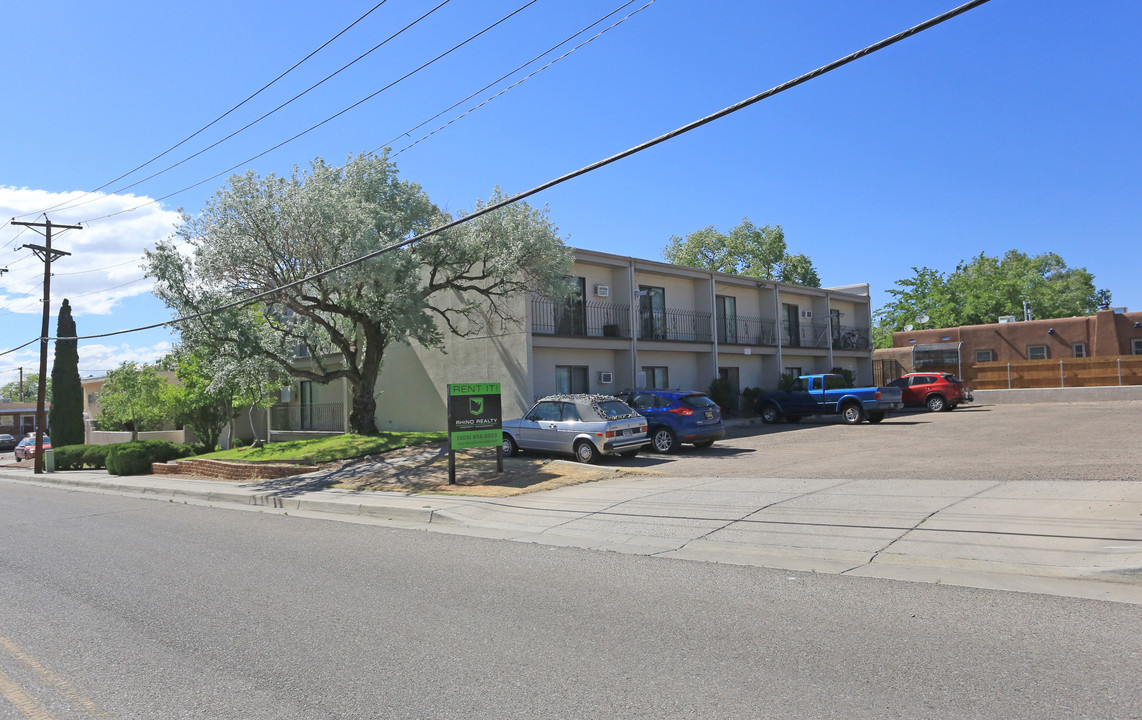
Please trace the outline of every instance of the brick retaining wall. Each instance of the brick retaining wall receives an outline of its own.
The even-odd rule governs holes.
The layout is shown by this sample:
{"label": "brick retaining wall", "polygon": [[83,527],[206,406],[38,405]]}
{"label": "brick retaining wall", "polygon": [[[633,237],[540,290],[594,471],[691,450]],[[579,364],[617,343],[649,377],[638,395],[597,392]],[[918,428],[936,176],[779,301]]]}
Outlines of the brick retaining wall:
{"label": "brick retaining wall", "polygon": [[157,475],[174,476],[188,476],[207,477],[232,481],[269,480],[312,472],[316,468],[312,466],[274,463],[243,463],[206,459],[195,459],[191,458],[167,463],[153,463],[152,472]]}

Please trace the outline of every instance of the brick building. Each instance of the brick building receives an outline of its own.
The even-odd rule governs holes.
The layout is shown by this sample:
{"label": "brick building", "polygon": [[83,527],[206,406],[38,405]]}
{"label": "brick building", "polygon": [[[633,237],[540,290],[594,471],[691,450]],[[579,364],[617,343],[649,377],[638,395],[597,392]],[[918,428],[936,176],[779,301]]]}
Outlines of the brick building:
{"label": "brick building", "polygon": [[1090,316],[1020,321],[1009,315],[995,323],[938,329],[919,329],[893,333],[893,349],[875,351],[874,360],[877,380],[890,379],[902,373],[928,369],[952,372],[969,381],[976,379],[982,371],[997,364],[1026,363],[1030,361],[1061,361],[1071,359],[1100,358],[1106,359],[1127,356],[1142,356],[1142,312],[1127,312],[1126,308],[1106,308]]}

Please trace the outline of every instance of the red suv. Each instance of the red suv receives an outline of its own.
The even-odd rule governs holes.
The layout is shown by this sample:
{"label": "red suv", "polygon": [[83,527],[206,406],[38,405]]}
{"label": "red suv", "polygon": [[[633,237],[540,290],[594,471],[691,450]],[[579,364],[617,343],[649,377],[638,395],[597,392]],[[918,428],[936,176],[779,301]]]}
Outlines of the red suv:
{"label": "red suv", "polygon": [[903,401],[906,406],[926,406],[931,411],[950,411],[962,403],[972,401],[971,391],[965,388],[962,381],[949,373],[935,372],[931,373],[910,373],[888,383],[888,386],[900,387]]}

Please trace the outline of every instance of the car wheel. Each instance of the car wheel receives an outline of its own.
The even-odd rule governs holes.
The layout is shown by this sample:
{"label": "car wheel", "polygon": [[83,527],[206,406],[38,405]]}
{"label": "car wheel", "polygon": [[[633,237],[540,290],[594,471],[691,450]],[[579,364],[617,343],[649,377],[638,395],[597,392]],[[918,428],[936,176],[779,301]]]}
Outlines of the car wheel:
{"label": "car wheel", "polygon": [[885,417],[885,413],[881,412],[870,412],[867,418],[869,422],[874,424],[882,421]]}
{"label": "car wheel", "polygon": [[930,412],[938,412],[943,411],[946,407],[946,402],[943,396],[939,395],[932,395],[925,401]]}
{"label": "car wheel", "polygon": [[695,447],[700,448],[708,448],[712,446],[715,440],[706,440],[704,441],[694,442]]}
{"label": "car wheel", "polygon": [[669,428],[663,427],[655,430],[652,436],[652,443],[656,451],[660,453],[672,453],[676,451],[678,447],[678,443],[675,434]]}
{"label": "car wheel", "polygon": [[575,459],[580,462],[587,464],[593,464],[598,460],[599,452],[590,441],[582,440],[575,445],[574,450]]}
{"label": "car wheel", "polygon": [[512,457],[518,454],[519,450],[517,445],[513,438],[510,435],[504,434],[502,442],[502,451],[504,457]]}
{"label": "car wheel", "polygon": [[861,423],[864,419],[864,412],[860,405],[853,403],[849,403],[842,407],[841,411],[841,415],[844,422],[851,425],[855,425]]}
{"label": "car wheel", "polygon": [[764,423],[769,424],[773,424],[778,423],[781,419],[781,414],[779,409],[775,406],[771,404],[766,404],[761,411],[761,417]]}

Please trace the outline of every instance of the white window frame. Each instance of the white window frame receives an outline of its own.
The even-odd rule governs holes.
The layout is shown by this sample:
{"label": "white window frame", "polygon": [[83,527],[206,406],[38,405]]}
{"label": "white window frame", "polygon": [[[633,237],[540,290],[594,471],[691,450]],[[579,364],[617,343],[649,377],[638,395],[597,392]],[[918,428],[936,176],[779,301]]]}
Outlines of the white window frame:
{"label": "white window frame", "polygon": [[1072,354],[1074,358],[1084,358],[1088,357],[1087,350],[1087,346],[1085,342],[1076,342],[1072,344]]}
{"label": "white window frame", "polygon": [[[1047,345],[1043,344],[1037,344],[1033,345],[1028,345],[1026,349],[1026,356],[1028,360],[1043,360],[1050,359],[1049,349]],[[1035,357],[1038,353],[1041,349],[1041,357]]]}
{"label": "white window frame", "polygon": [[1132,344],[1132,353],[1135,355],[1142,355],[1142,338],[1135,338],[1131,340]]}

